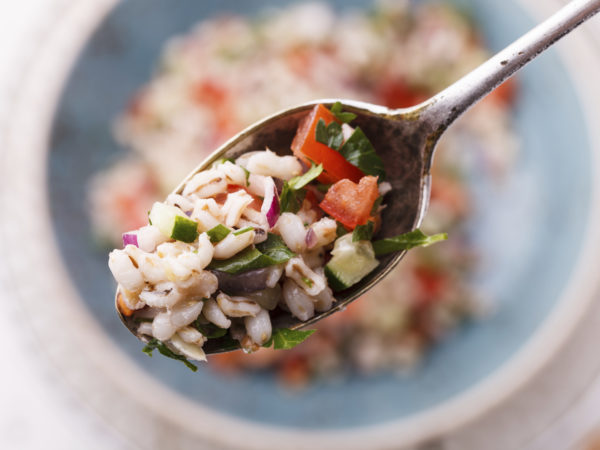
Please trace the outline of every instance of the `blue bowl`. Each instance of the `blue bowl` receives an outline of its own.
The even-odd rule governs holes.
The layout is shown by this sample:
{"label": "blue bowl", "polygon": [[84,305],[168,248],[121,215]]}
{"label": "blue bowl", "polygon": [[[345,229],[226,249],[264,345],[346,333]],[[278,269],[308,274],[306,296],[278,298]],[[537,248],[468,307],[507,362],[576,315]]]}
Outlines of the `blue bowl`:
{"label": "blue bowl", "polygon": [[[515,169],[501,190],[492,190],[474,174],[472,184],[477,196],[476,214],[469,225],[488,265],[480,274],[478,282],[499,303],[495,315],[484,321],[468,325],[436,347],[416,374],[400,378],[388,374],[370,378],[352,376],[338,383],[322,382],[291,396],[267,374],[221,376],[203,366],[197,374],[166,358],[149,358],[141,352],[141,345],[121,324],[113,308],[114,283],[108,270],[106,253],[94,247],[83,192],[90,177],[125,153],[111,137],[110,126],[115,116],[124,109],[132,93],[147,80],[167,38],[185,32],[197,21],[229,10],[252,15],[267,5],[291,3],[286,1],[230,0],[200,2],[196,0],[130,0],[119,3],[97,30],[84,49],[66,85],[54,123],[49,164],[49,194],[55,232],[64,261],[84,303],[106,332],[144,371],[187,398],[213,410],[264,424],[323,430],[356,428],[406,418],[443,404],[496,372],[526,344],[558,303],[583,246],[582,238],[590,209],[591,171],[591,146],[587,140],[583,114],[568,75],[557,55],[550,50],[520,74],[521,90],[514,119],[522,145]],[[471,10],[492,51],[498,50],[534,24],[514,1],[476,0],[457,2]],[[368,1],[330,1],[339,8],[368,7]]]}

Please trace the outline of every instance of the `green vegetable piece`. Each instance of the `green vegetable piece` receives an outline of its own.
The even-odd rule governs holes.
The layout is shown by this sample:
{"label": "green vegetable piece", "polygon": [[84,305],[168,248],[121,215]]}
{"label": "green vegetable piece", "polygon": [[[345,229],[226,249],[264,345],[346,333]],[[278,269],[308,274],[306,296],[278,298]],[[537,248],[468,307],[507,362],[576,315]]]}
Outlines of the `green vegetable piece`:
{"label": "green vegetable piece", "polygon": [[338,273],[336,273],[333,269],[326,265],[324,268],[324,273],[327,279],[328,285],[332,290],[334,292],[339,292],[345,290],[351,286],[350,282],[346,282],[342,280]]}
{"label": "green vegetable piece", "polygon": [[313,164],[309,170],[303,174],[299,176],[293,178],[288,181],[288,184],[291,189],[298,190],[304,187],[319,176],[323,171],[323,164],[315,165]]}
{"label": "green vegetable piece", "polygon": [[288,260],[297,255],[286,246],[281,236],[272,233],[268,233],[267,239],[263,242],[256,245],[256,248],[266,256],[276,261],[274,264],[279,264]]}
{"label": "green vegetable piece", "polygon": [[223,164],[227,162],[231,162],[231,163],[235,164],[235,160],[231,158],[221,158],[212,163],[211,168],[216,168],[218,165]]}
{"label": "green vegetable piece", "polygon": [[343,142],[343,136],[342,129],[340,124],[336,122],[332,122],[328,125],[325,125],[325,121],[323,119],[319,119],[316,126],[315,131],[315,140],[326,145],[331,148],[337,150],[339,149]]}
{"label": "green vegetable piece", "polygon": [[197,320],[192,324],[202,335],[209,339],[221,338],[227,334],[227,329],[221,328],[211,323],[206,324],[202,324]]}
{"label": "green vegetable piece", "polygon": [[352,134],[339,150],[346,160],[360,169],[364,173],[368,175],[379,176],[379,182],[384,180],[386,176],[383,161],[376,153],[371,143],[362,130],[357,127]]}
{"label": "green vegetable piece", "polygon": [[191,370],[196,373],[197,369],[197,366],[193,364],[182,355],[180,355],[174,352],[169,348],[161,341],[154,338],[155,339],[150,340],[146,346],[141,350],[149,356],[152,357],[152,353],[156,348],[164,356],[173,359],[181,361]]}
{"label": "green vegetable piece", "polygon": [[194,221],[185,217],[177,215],[175,218],[171,236],[173,239],[188,243],[194,242],[199,235],[197,227],[198,227],[197,223]]}
{"label": "green vegetable piece", "polygon": [[288,182],[284,182],[281,194],[279,199],[280,203],[280,213],[287,212],[297,213],[301,206],[307,191],[303,190],[305,189],[295,190],[290,187]]}
{"label": "green vegetable piece", "polygon": [[372,243],[376,256],[379,256],[402,250],[406,250],[420,246],[425,247],[440,241],[446,240],[448,237],[447,233],[441,233],[430,236],[425,235],[419,228],[414,230],[394,237],[381,239]]}
{"label": "green vegetable piece", "polygon": [[352,242],[358,242],[356,241],[366,240],[370,241],[372,237],[374,224],[372,221],[368,221],[366,225],[360,225],[355,228],[352,234]]}
{"label": "green vegetable piece", "polygon": [[336,222],[337,225],[336,230],[336,237],[338,237],[338,238],[348,233],[348,231],[341,222],[337,221]]}
{"label": "green vegetable piece", "polygon": [[322,164],[316,165],[313,164],[309,170],[302,175],[295,177],[284,183],[280,197],[280,211],[296,213],[300,208],[306,194],[306,191],[302,189],[321,174],[323,170]]}
{"label": "green vegetable piece", "polygon": [[361,240],[354,242],[351,235],[347,234],[337,239],[331,252],[332,257],[326,265],[324,269],[328,282],[329,287],[335,292],[346,289],[357,283],[376,268],[379,263],[376,258],[371,242],[367,240]]}
{"label": "green vegetable piece", "polygon": [[295,255],[285,244],[279,235],[269,233],[267,239],[254,247],[249,247],[245,249],[231,258],[224,260],[213,260],[207,268],[232,274],[236,274],[247,271],[266,267],[279,264],[285,262]]}
{"label": "green vegetable piece", "polygon": [[224,239],[232,230],[221,224],[219,224],[214,227],[206,232],[212,244],[217,243]]}
{"label": "green vegetable piece", "polygon": [[233,235],[237,236],[253,230],[254,230],[254,228],[253,226],[249,226],[235,231],[234,233],[233,231]]}
{"label": "green vegetable piece", "polygon": [[150,212],[149,217],[150,222],[159,229],[161,233],[168,237],[185,242],[192,242],[198,237],[197,223],[189,218],[181,209],[175,206],[169,205],[159,202],[155,202]]}
{"label": "green vegetable piece", "polygon": [[349,112],[343,112],[343,108],[341,102],[337,101],[339,102],[334,103],[331,108],[330,110],[336,117],[337,118],[344,123],[348,123],[355,119],[357,116],[356,114]]}
{"label": "green vegetable piece", "polygon": [[274,350],[288,350],[303,342],[317,330],[294,330],[283,328],[274,330],[274,331],[270,339],[262,346],[267,348],[274,344]]}

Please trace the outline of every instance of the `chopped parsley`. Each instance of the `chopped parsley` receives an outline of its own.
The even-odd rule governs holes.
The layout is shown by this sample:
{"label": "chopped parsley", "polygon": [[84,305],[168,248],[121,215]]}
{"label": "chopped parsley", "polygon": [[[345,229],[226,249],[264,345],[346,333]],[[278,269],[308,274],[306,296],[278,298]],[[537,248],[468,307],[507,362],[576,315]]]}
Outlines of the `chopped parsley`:
{"label": "chopped parsley", "polygon": [[233,231],[233,235],[238,236],[247,232],[254,230],[254,228],[253,226],[249,226],[235,231],[234,233]]}
{"label": "chopped parsley", "polygon": [[319,119],[316,126],[315,133],[315,137],[316,141],[322,143],[335,150],[339,150],[342,145],[343,141],[343,135],[341,125],[333,120],[328,126],[323,119]]}
{"label": "chopped parsley", "polygon": [[231,274],[235,274],[279,264],[287,261],[295,255],[285,244],[281,237],[272,233],[268,233],[267,240],[252,247],[248,247],[232,257],[224,260],[214,260],[209,264],[208,269],[221,271]]}
{"label": "chopped parsley", "polygon": [[378,176],[379,183],[384,180],[386,175],[382,159],[377,155],[373,146],[362,130],[357,126],[353,133],[346,141],[339,150],[340,154],[349,162],[360,169],[364,173],[368,175]]}
{"label": "chopped parsley", "polygon": [[214,244],[219,242],[225,238],[232,230],[221,224],[219,224],[214,227],[206,232],[209,237],[210,241]]}
{"label": "chopped parsley", "polygon": [[357,115],[353,113],[349,112],[343,112],[343,108],[341,102],[337,101],[339,102],[334,103],[330,109],[331,112],[335,115],[337,119],[344,123],[349,123],[357,117]]}
{"label": "chopped parsley", "polygon": [[262,346],[267,348],[273,345],[274,350],[287,350],[292,348],[301,343],[314,333],[317,330],[294,330],[283,328],[274,330],[274,331],[270,339]]}
{"label": "chopped parsley", "polygon": [[307,172],[299,176],[295,177],[284,183],[280,197],[280,211],[296,213],[301,208],[306,192],[303,188],[321,174],[323,170],[322,164],[316,165],[313,164]]}
{"label": "chopped parsley", "polygon": [[200,323],[198,319],[193,323],[194,328],[195,328],[204,336],[209,339],[220,338],[227,334],[227,329],[221,328],[211,323],[205,324]]}
{"label": "chopped parsley", "polygon": [[195,372],[197,371],[197,366],[193,364],[186,358],[182,355],[178,354],[174,352],[161,341],[154,338],[148,342],[148,344],[141,350],[146,354],[151,357],[154,350],[157,349],[162,355],[167,357],[173,359],[181,361],[191,370]]}
{"label": "chopped parsley", "polygon": [[420,246],[425,247],[440,241],[446,240],[449,236],[445,233],[441,233],[430,236],[425,235],[419,228],[414,230],[391,238],[386,238],[372,242],[376,257],[401,250],[406,250]]}
{"label": "chopped parsley", "polygon": [[374,222],[369,221],[364,225],[359,225],[354,228],[352,235],[352,242],[358,242],[356,241],[366,240],[370,241],[373,235]]}

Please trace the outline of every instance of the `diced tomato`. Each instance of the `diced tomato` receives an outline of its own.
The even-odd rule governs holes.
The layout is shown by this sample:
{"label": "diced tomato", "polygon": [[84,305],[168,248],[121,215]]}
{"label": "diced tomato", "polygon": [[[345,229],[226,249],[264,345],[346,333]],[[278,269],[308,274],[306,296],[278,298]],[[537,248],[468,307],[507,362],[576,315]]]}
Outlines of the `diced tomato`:
{"label": "diced tomato", "polygon": [[315,106],[311,112],[300,124],[297,131],[291,146],[295,156],[310,167],[311,161],[323,164],[323,172],[317,179],[323,183],[334,183],[345,178],[357,182],[364,176],[364,173],[357,167],[348,162],[339,152],[316,140],[315,136],[316,126],[319,120],[323,119],[326,125],[334,121],[339,122],[337,118],[326,108],[320,104]]}
{"label": "diced tomato", "polygon": [[205,105],[212,110],[215,123],[214,131],[215,135],[215,142],[222,142],[237,131],[239,126],[235,118],[230,89],[216,80],[208,79],[204,79],[198,81],[191,86],[191,97],[199,104]]}
{"label": "diced tomato", "polygon": [[340,180],[330,187],[319,206],[328,214],[348,228],[353,229],[358,225],[365,225],[369,217],[374,203],[378,196],[377,177],[371,176],[363,176],[357,184],[347,179]]}
{"label": "diced tomato", "polygon": [[379,84],[376,95],[380,103],[391,108],[402,108],[412,106],[420,103],[426,100],[428,96],[426,93],[416,88],[409,86],[406,82],[401,79],[387,79]]}
{"label": "diced tomato", "polygon": [[486,100],[496,102],[503,105],[509,105],[513,104],[516,98],[517,92],[517,83],[514,78],[510,78],[492,91],[487,97]]}
{"label": "diced tomato", "polygon": [[289,356],[283,360],[280,366],[278,374],[284,384],[290,387],[300,387],[305,385],[308,383],[310,375],[310,367],[307,358],[302,355],[296,355],[292,356]]}
{"label": "diced tomato", "polygon": [[414,274],[419,283],[421,290],[422,290],[423,300],[427,302],[431,302],[437,300],[442,293],[447,289],[447,279],[441,272],[425,267],[418,267],[414,269]]}

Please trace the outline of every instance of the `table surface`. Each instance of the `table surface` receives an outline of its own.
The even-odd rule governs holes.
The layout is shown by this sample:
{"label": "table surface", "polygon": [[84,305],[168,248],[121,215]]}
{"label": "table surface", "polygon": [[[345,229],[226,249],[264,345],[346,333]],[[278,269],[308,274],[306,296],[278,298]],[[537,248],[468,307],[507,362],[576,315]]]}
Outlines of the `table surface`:
{"label": "table surface", "polygon": [[[594,353],[600,327],[600,301],[598,306],[588,314],[584,322],[555,360],[534,380],[528,383],[517,395],[474,423],[423,448],[435,449],[504,448],[551,449],[584,448],[584,440],[600,423],[600,363],[595,358],[586,358],[586,352]],[[120,436],[78,397],[63,380],[57,368],[50,366],[42,356],[35,338],[28,334],[26,328],[16,325],[24,322],[24,311],[10,301],[7,274],[0,259],[0,302],[4,311],[0,316],[0,340],[3,344],[4,370],[0,370],[0,449],[128,449],[134,447]],[[8,113],[8,102],[4,102],[16,82],[13,68],[21,66],[33,32],[40,24],[49,10],[56,7],[55,0],[30,0],[19,2],[0,0],[0,121],[0,125]],[[586,29],[600,47],[600,28],[597,17],[594,24]],[[523,428],[532,430],[529,437],[523,438]],[[565,367],[578,368],[576,376]],[[554,395],[558,389],[569,393],[564,395]]]}

